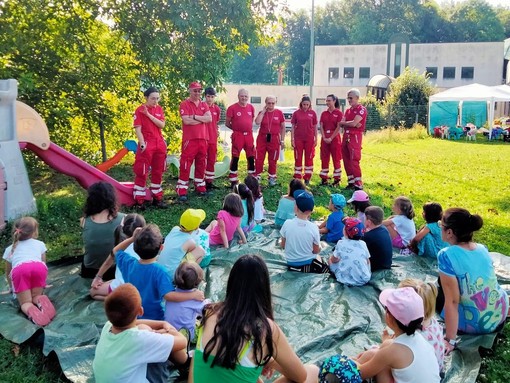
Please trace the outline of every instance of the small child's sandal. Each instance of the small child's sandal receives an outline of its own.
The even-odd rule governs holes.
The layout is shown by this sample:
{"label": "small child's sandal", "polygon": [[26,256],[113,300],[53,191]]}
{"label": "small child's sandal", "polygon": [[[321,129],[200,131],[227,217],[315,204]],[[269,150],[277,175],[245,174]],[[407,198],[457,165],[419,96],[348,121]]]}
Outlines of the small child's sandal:
{"label": "small child's sandal", "polygon": [[32,305],[28,310],[27,313],[28,318],[35,324],[39,326],[44,326],[48,325],[51,321],[51,319],[44,313],[35,306]]}
{"label": "small child's sandal", "polygon": [[40,296],[39,297],[39,301],[38,306],[40,310],[40,311],[47,315],[50,320],[50,321],[54,318],[56,314],[56,310],[54,306],[50,300],[46,295],[42,295]]}

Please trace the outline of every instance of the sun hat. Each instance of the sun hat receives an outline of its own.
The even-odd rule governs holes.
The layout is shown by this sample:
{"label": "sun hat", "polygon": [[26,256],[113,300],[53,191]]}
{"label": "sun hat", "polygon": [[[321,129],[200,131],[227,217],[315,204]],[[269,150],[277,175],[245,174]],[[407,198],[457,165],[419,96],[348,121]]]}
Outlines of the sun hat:
{"label": "sun hat", "polygon": [[366,230],[365,231],[365,226],[363,224],[359,219],[350,217],[345,217],[342,221],[344,224],[346,233],[348,238],[351,239],[356,240],[360,240],[363,236]]}
{"label": "sun hat", "polygon": [[334,207],[338,209],[343,209],[346,205],[346,200],[344,196],[340,194],[331,194],[331,201]]}
{"label": "sun hat", "polygon": [[205,219],[206,215],[205,211],[201,209],[188,209],[181,215],[180,222],[180,227],[187,231],[191,231],[196,230],[204,219]]}
{"label": "sun hat", "polygon": [[293,194],[297,208],[302,212],[313,211],[314,207],[314,198],[312,194],[304,190],[296,190]]}
{"label": "sun hat", "polygon": [[361,190],[355,190],[351,198],[346,202],[348,203],[352,203],[353,201],[360,202],[367,202],[369,201],[369,197],[367,193],[365,191]]}
{"label": "sun hat", "polygon": [[202,87],[200,83],[196,81],[195,82],[191,82],[189,86],[190,91],[191,90],[196,89],[202,89]]}
{"label": "sun hat", "polygon": [[319,383],[329,383],[333,382],[346,383],[361,383],[362,381],[359,371],[355,362],[346,356],[344,355],[338,354],[324,360],[320,368],[319,375]]}
{"label": "sun hat", "polygon": [[405,326],[408,326],[410,322],[424,317],[424,306],[423,301],[419,294],[411,287],[402,287],[404,288],[390,289],[386,289],[381,292],[379,299],[382,305],[386,307],[389,312],[400,322]]}

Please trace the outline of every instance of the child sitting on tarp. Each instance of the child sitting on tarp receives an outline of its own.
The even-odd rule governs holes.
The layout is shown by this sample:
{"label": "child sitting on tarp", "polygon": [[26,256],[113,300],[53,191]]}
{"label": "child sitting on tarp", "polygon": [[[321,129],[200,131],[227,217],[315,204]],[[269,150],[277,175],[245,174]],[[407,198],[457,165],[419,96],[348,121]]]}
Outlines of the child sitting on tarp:
{"label": "child sitting on tarp", "polygon": [[188,358],[186,350],[187,342],[186,338],[167,322],[163,321],[137,319],[137,317],[143,315],[142,300],[137,288],[129,283],[120,286],[105,298],[105,312],[108,319],[102,330],[96,349],[93,364],[94,377],[97,383],[147,382],[147,367],[149,363],[166,363],[169,358],[177,364],[185,364]]}
{"label": "child sitting on tarp", "polygon": [[423,205],[423,211],[422,215],[426,222],[426,224],[418,232],[412,240],[410,244],[410,247],[413,252],[419,255],[436,259],[438,253],[441,249],[449,246],[450,245],[442,240],[441,228],[440,228],[438,223],[442,218],[442,214],[443,212],[442,207],[439,203],[433,202],[428,202]]}
{"label": "child sitting on tarp", "polygon": [[330,196],[330,200],[328,208],[331,212],[327,219],[319,225],[319,231],[322,235],[320,239],[325,241],[335,243],[343,237],[343,233],[344,225],[342,221],[344,217],[343,209],[346,205],[346,200],[344,196],[340,194],[333,194]]}
{"label": "child sitting on tarp", "polygon": [[279,201],[277,210],[275,214],[275,225],[278,227],[282,227],[286,220],[295,218],[295,204],[294,193],[298,190],[305,190],[306,188],[302,180],[298,179],[292,179],[289,184],[288,193],[287,195],[283,195]]}
{"label": "child sitting on tarp", "polygon": [[359,219],[347,217],[343,219],[344,229],[344,238],[338,241],[334,249],[333,255],[329,259],[329,265],[331,272],[336,278],[338,282],[350,286],[362,286],[369,282],[371,277],[370,262],[370,254],[366,245],[362,239],[366,229]]}

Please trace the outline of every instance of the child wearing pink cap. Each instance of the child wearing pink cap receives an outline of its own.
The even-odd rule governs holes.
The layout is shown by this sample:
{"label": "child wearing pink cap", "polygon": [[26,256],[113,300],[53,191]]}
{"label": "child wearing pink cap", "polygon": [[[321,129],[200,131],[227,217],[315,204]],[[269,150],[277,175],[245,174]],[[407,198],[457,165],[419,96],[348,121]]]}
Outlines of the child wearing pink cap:
{"label": "child wearing pink cap", "polygon": [[383,342],[379,348],[369,350],[358,356],[357,361],[361,375],[363,379],[374,377],[380,382],[409,383],[440,383],[439,366],[433,348],[417,331],[421,328],[424,316],[424,306],[423,301],[419,294],[411,287],[405,287],[397,289],[386,289],[381,292],[379,299],[385,310],[385,321],[387,325],[395,334],[391,338],[387,331],[383,332]]}
{"label": "child wearing pink cap", "polygon": [[370,199],[367,193],[363,190],[355,190],[351,198],[346,202],[352,204],[357,217],[365,225],[365,209],[370,206],[371,206]]}

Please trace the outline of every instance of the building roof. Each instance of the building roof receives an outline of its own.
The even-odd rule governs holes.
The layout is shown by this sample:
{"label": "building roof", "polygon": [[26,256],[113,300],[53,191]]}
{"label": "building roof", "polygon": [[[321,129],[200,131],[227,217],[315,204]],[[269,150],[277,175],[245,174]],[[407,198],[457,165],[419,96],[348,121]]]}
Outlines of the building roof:
{"label": "building roof", "polygon": [[384,74],[380,74],[374,76],[369,80],[368,87],[378,88],[387,89],[390,84],[395,80],[393,77]]}

